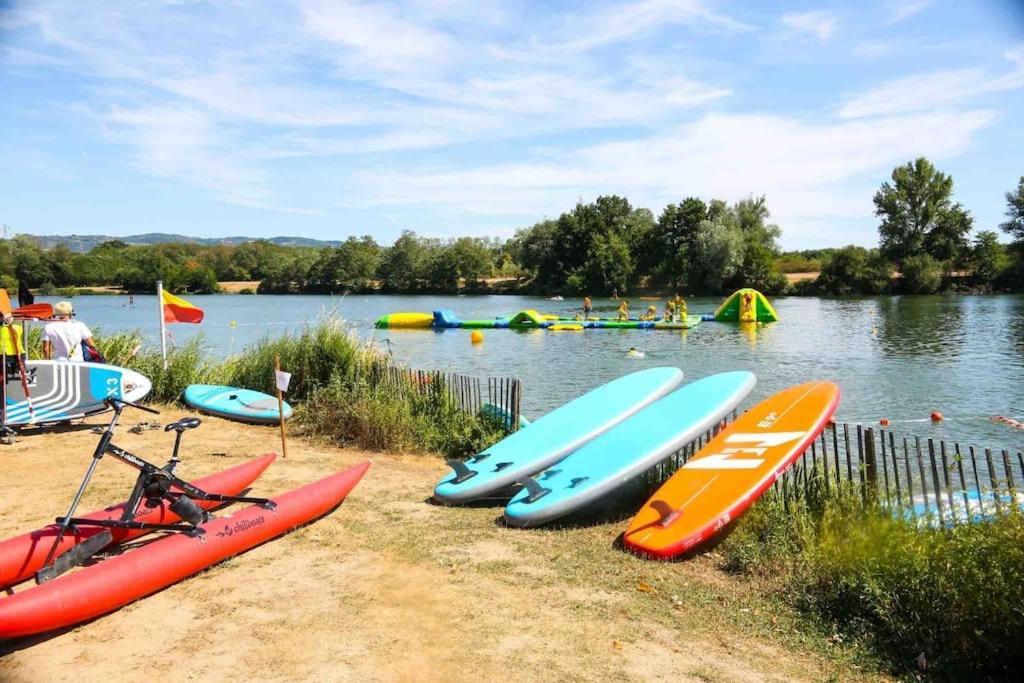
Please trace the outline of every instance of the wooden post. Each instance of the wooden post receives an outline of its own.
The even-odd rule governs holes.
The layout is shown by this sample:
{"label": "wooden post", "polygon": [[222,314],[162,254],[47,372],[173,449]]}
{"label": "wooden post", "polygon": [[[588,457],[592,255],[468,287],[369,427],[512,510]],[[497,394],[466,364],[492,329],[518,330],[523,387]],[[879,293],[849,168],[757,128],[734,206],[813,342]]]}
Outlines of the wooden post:
{"label": "wooden post", "polygon": [[275,355],[275,375],[274,380],[279,411],[279,422],[282,445],[282,452],[283,458],[287,458],[287,447],[286,438],[285,419],[283,413],[283,398],[281,388],[278,386],[277,373],[281,371],[279,355]]}
{"label": "wooden post", "polygon": [[990,448],[985,448],[985,454],[992,490],[993,499],[997,513],[1002,513],[1002,501],[1000,500],[999,487],[991,450]]}
{"label": "wooden post", "polygon": [[878,487],[877,468],[873,428],[867,428],[864,432],[864,466],[867,491],[867,502],[871,504],[876,504],[878,500]]}
{"label": "wooden post", "polygon": [[931,472],[933,483],[933,489],[936,507],[940,524],[944,524],[944,514],[941,493],[941,482],[940,482],[937,469],[936,456],[933,439],[928,438],[928,448]]}
{"label": "wooden post", "polygon": [[886,444],[886,433],[884,429],[880,429],[881,456],[881,460],[883,468],[886,506],[891,508],[890,495],[890,485],[888,472],[888,468]]}
{"label": "wooden post", "polygon": [[954,443],[955,456],[961,487],[961,493],[964,505],[965,515],[965,522],[971,522],[971,515],[970,504],[967,489],[967,484],[965,478],[963,464],[963,457],[959,443]]}
{"label": "wooden post", "polygon": [[969,446],[968,449],[971,459],[972,465],[972,469],[974,477],[975,487],[978,497],[979,514],[984,516],[984,509],[982,492],[977,464],[977,460],[974,446]]}

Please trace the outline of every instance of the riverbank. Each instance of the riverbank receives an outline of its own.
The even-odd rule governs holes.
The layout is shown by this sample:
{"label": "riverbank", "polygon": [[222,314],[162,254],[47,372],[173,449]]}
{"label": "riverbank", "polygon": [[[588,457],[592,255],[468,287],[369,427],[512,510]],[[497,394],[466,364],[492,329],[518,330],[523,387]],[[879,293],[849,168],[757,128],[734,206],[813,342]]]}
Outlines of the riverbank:
{"label": "riverbank", "polygon": [[[249,680],[485,680],[505,678],[510,670],[526,680],[568,679],[745,681],[877,678],[877,672],[856,647],[829,638],[772,597],[758,578],[734,576],[721,570],[723,559],[713,552],[682,563],[656,563],[638,559],[614,547],[622,520],[575,528],[515,532],[495,525],[500,507],[440,508],[425,501],[445,467],[440,458],[364,452],[293,438],[288,461],[279,459],[256,484],[256,494],[282,492],[372,456],[375,464],[347,501],[329,517],[107,616],[51,638],[0,649],[0,679],[11,682],[81,680],[83,670],[94,680],[149,681],[158,678],[225,680],[243,674]],[[86,466],[97,436],[79,426],[56,433],[24,435],[15,446],[0,449],[0,487],[8,504],[0,520],[2,538],[35,527],[63,512]],[[203,426],[185,436],[181,473],[198,477],[267,451],[275,443],[276,431],[205,417]],[[105,459],[82,509],[91,509],[126,497],[133,471]],[[116,443],[155,460],[166,457],[172,439],[161,430],[132,434],[122,428]],[[165,424],[187,413],[163,406],[159,420]],[[144,418],[128,415],[126,429]]]}

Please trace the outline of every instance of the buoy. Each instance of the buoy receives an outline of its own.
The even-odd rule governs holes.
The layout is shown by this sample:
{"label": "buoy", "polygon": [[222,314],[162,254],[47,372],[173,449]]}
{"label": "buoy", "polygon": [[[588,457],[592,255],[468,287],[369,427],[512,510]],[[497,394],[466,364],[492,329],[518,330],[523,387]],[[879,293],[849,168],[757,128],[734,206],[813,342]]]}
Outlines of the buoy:
{"label": "buoy", "polygon": [[938,411],[933,411],[930,416],[933,422],[940,422],[944,420],[944,417],[942,413]]}
{"label": "buoy", "polygon": [[482,332],[478,330],[471,331],[471,343],[476,344],[481,344],[484,340],[484,336]]}
{"label": "buoy", "polygon": [[887,418],[884,418],[880,419],[880,425],[883,426],[889,426],[890,422],[891,421]]}

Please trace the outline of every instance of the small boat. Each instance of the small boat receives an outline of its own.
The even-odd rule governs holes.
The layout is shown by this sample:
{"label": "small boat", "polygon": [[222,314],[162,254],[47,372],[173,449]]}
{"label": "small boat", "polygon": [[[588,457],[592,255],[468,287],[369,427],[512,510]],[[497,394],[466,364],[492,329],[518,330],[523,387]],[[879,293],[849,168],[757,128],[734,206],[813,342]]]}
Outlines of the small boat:
{"label": "small boat", "polygon": [[[15,585],[31,578],[37,570],[43,567],[60,529],[58,524],[50,525],[0,542],[0,590]],[[225,495],[236,495],[251,485],[269,466],[276,458],[276,454],[269,454],[195,480],[194,484],[202,489]],[[179,521],[180,517],[171,511],[167,502],[161,499],[155,506],[142,508],[131,519],[135,521],[150,524],[169,524]],[[103,527],[82,525],[64,534],[55,552],[59,554],[102,533]],[[121,517],[127,503],[120,503],[82,516],[87,520],[113,520]],[[112,529],[110,545],[118,545],[149,532],[141,529]],[[204,509],[209,510],[221,505],[219,501],[196,501]]]}
{"label": "small boat", "polygon": [[371,464],[366,461],[328,477],[281,495],[262,505],[256,504],[234,513],[199,524],[197,535],[175,533],[119,555],[0,599],[0,639],[17,638],[64,628],[110,613],[131,602],[159,591],[228,558],[237,555],[322,517],[334,510],[360,481]]}

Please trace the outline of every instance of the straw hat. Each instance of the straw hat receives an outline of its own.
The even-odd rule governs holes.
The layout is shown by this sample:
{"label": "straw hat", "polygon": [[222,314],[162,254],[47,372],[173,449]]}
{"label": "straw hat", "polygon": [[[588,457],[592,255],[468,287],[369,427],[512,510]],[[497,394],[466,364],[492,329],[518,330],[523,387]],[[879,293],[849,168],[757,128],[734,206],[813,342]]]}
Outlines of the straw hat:
{"label": "straw hat", "polygon": [[53,306],[55,314],[59,316],[68,316],[73,315],[73,304],[69,301],[61,301]]}

